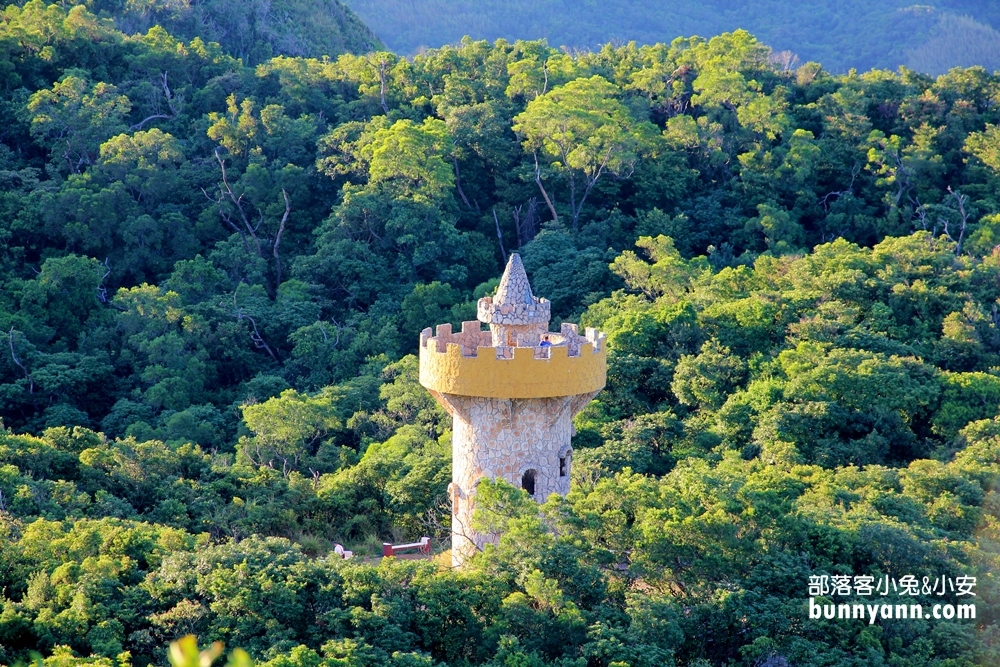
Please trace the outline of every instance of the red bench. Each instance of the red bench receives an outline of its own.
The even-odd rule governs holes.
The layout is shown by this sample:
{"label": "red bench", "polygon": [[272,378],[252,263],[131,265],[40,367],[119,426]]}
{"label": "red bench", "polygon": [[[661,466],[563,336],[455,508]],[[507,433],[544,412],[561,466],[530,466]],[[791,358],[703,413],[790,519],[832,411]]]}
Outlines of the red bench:
{"label": "red bench", "polygon": [[406,544],[400,544],[396,545],[389,543],[383,543],[383,550],[382,552],[384,557],[397,555],[398,552],[415,549],[421,553],[427,555],[431,553],[430,544],[430,538],[425,536],[418,542]]}

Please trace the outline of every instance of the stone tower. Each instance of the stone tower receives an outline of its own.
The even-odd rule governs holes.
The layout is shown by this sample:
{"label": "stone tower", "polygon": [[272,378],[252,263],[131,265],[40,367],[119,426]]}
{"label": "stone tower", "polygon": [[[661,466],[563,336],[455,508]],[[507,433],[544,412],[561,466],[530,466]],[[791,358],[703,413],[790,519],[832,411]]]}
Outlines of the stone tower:
{"label": "stone tower", "polygon": [[[484,478],[502,478],[542,501],[553,493],[566,495],[570,484],[572,418],[606,385],[606,336],[589,327],[582,337],[574,324],[563,324],[560,332],[549,332],[550,303],[533,295],[519,255],[512,254],[494,297],[479,299],[477,321],[463,322],[461,333],[454,333],[450,324],[439,325],[434,333],[429,327],[420,334],[420,382],[453,417],[453,480],[449,488],[452,504],[452,561],[456,566],[494,537],[473,532],[470,521],[478,482]],[[489,331],[482,330],[481,323],[489,324]]]}

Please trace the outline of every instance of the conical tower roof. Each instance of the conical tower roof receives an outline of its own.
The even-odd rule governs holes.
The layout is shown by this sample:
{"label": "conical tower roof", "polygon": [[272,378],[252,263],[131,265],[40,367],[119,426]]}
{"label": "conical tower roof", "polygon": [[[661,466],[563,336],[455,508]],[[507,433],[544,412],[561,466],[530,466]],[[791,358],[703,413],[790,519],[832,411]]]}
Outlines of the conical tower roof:
{"label": "conical tower roof", "polygon": [[479,300],[477,314],[479,320],[488,324],[522,325],[535,324],[548,324],[550,317],[550,304],[547,300],[534,297],[521,259],[517,253],[512,252],[494,297],[485,297]]}
{"label": "conical tower roof", "polygon": [[512,253],[507,264],[505,271],[500,281],[496,294],[492,299],[493,303],[499,305],[532,304],[537,301],[533,296],[530,285],[521,260],[518,253]]}

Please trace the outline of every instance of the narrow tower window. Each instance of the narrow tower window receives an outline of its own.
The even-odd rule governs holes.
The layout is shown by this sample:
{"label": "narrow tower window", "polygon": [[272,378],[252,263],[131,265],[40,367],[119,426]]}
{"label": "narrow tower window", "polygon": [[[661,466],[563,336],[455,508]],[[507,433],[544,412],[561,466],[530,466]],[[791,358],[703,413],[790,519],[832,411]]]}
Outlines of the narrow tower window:
{"label": "narrow tower window", "polygon": [[523,473],[522,478],[522,489],[526,491],[529,495],[534,496],[535,492],[536,470],[530,469]]}
{"label": "narrow tower window", "polygon": [[571,464],[572,449],[568,444],[560,449],[559,454],[559,478],[565,478],[569,476]]}

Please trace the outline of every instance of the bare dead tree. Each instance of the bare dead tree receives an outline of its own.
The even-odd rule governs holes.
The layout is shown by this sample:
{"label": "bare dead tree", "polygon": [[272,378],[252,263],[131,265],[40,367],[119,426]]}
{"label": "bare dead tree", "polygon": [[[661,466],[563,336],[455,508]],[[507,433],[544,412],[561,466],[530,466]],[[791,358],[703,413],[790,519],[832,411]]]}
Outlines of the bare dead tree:
{"label": "bare dead tree", "polygon": [[234,307],[235,309],[234,315],[237,321],[241,321],[245,320],[250,323],[252,330],[250,337],[256,348],[265,350],[275,361],[280,363],[281,360],[273,348],[269,345],[259,329],[255,318],[244,312],[243,308],[238,306],[236,302],[236,294],[234,291],[233,296]]}
{"label": "bare dead tree", "polygon": [[521,248],[523,245],[520,216],[523,205],[519,205],[516,207],[512,207],[512,215],[515,225],[515,231],[518,243],[518,248]]}
{"label": "bare dead tree", "polygon": [[862,169],[861,163],[856,161],[852,167],[850,184],[844,190],[828,192],[819,202],[825,211],[829,211],[829,202],[831,198],[838,198],[849,194],[853,194],[853,190],[856,180]]}
{"label": "bare dead tree", "polygon": [[160,78],[160,83],[170,114],[157,113],[151,115],[134,125],[130,126],[129,131],[135,131],[139,130],[147,123],[153,120],[162,119],[170,119],[179,116],[179,105],[175,104],[174,98],[168,84],[168,71],[163,71]]}
{"label": "bare dead tree", "polygon": [[790,50],[785,50],[778,52],[772,52],[768,58],[769,62],[781,68],[781,71],[788,72],[796,68],[800,61],[799,56]]}
{"label": "bare dead tree", "polygon": [[[204,195],[216,203],[223,221],[240,235],[248,252],[252,252],[247,236],[253,240],[254,249],[258,257],[262,257],[261,246],[257,233],[262,222],[263,216],[258,216],[256,223],[251,221],[243,205],[243,193],[237,196],[230,185],[226,168],[225,161],[221,156],[217,148],[214,153],[221,170],[222,180],[218,197],[214,198],[208,196],[203,188]],[[228,198],[238,214],[239,219],[235,221],[223,204]]]}
{"label": "bare dead tree", "polygon": [[917,221],[917,223],[923,231],[927,231],[928,227],[927,212],[927,207],[919,203],[914,210],[914,217]]}
{"label": "bare dead tree", "polygon": [[502,232],[499,223],[495,207],[493,207],[493,215],[495,222],[496,228],[499,244],[501,254],[504,261],[506,263],[507,255],[503,243]]}
{"label": "bare dead tree", "polygon": [[99,282],[97,289],[97,297],[102,304],[106,304],[108,300],[108,291],[104,284],[105,280],[110,276],[111,272],[109,264],[109,260],[106,256],[103,266],[105,267],[105,271]]}
{"label": "bare dead tree", "polygon": [[[245,202],[243,193],[236,195],[229,181],[225,160],[216,148],[215,157],[220,166],[222,180],[217,197],[212,197],[203,188],[202,191],[206,198],[215,203],[222,219],[232,230],[239,234],[247,254],[255,254],[264,260],[264,246],[268,244],[275,264],[275,279],[273,285],[267,286],[272,297],[276,294],[282,278],[282,263],[280,253],[280,246],[287,224],[291,209],[289,196],[283,187],[281,192],[284,203],[284,211],[272,241],[268,234],[264,234],[264,241],[261,240],[261,231],[265,216],[259,208],[250,202]],[[235,211],[235,216],[229,211],[230,204]],[[252,207],[254,211],[248,213],[248,207]]]}
{"label": "bare dead tree", "polygon": [[128,128],[130,132],[141,130],[144,125],[149,122],[153,120],[162,119],[169,119],[173,117],[169,115],[159,114],[155,114],[147,117],[138,123],[133,125]]}
{"label": "bare dead tree", "polygon": [[547,93],[549,82],[547,63],[547,59],[546,61],[542,61],[543,85],[540,91],[536,88],[534,91],[534,98],[537,98]]}
{"label": "bare dead tree", "polygon": [[[290,464],[289,458],[280,451],[276,449],[272,448],[272,454],[282,462],[282,469],[281,469],[283,478],[287,478],[291,472],[297,469],[299,461],[299,453],[294,453]],[[269,461],[268,466],[274,469],[274,461],[273,458]]]}
{"label": "bare dead tree", "polygon": [[252,327],[253,331],[251,335],[251,340],[254,342],[258,349],[263,349],[276,361],[280,362],[280,358],[266,341],[260,332],[257,325],[255,318],[246,314],[241,312],[237,319],[245,319],[249,321]]}
{"label": "bare dead tree", "polygon": [[324,339],[324,342],[332,348],[336,348],[339,344],[341,337],[341,332],[343,328],[336,320],[335,318],[331,317],[331,322],[335,328],[336,332],[336,339],[331,345],[323,321],[318,321],[319,327]]}
{"label": "bare dead tree", "polygon": [[290,202],[286,191],[282,188],[282,194],[285,205],[285,210],[275,237],[272,249],[276,267],[276,271],[275,288],[281,284],[281,278],[282,268],[279,248],[286,225],[290,211]]}
{"label": "bare dead tree", "polygon": [[[481,536],[463,521],[458,514],[453,514],[451,500],[445,497],[440,497],[421,519],[421,523],[429,537],[443,541],[451,539],[454,548],[455,537],[465,540],[478,551],[483,551],[477,543],[476,538]],[[496,543],[499,536],[495,534],[489,534],[485,537],[487,542]]]}
{"label": "bare dead tree", "polygon": [[949,221],[946,217],[940,216],[937,221],[942,224],[944,235],[950,240],[956,243],[955,253],[960,255],[970,216],[967,210],[968,197],[955,190],[948,186],[947,191],[951,197],[955,200],[957,210],[959,217],[959,227],[957,239],[953,237],[949,229]]}
{"label": "bare dead tree", "polygon": [[176,100],[169,87],[168,82],[168,71],[163,71],[161,78],[162,88],[164,92],[167,105],[173,115],[176,116],[180,113],[181,101]]}
{"label": "bare dead tree", "polygon": [[386,98],[387,84],[388,62],[384,57],[379,58],[378,73],[380,84],[380,98],[381,106],[385,114],[388,115],[389,109]]}
{"label": "bare dead tree", "polygon": [[897,170],[896,178],[898,185],[897,191],[892,202],[897,208],[904,195],[912,202],[912,198],[909,197],[909,193],[912,187],[910,181],[910,175],[906,167],[899,151],[891,151],[891,157]]}
{"label": "bare dead tree", "polygon": [[426,535],[437,541],[446,541],[452,533],[449,519],[447,518],[451,516],[451,502],[447,495],[442,495],[437,497],[430,508],[429,507],[420,520]]}
{"label": "bare dead tree", "polygon": [[31,374],[18,358],[15,351],[13,334],[15,330],[12,326],[9,332],[9,343],[12,359],[15,365],[17,365],[24,373],[29,382],[29,393],[33,395],[34,387],[34,383]]}
{"label": "bare dead tree", "polygon": [[519,248],[528,242],[532,240],[537,233],[537,210],[538,202],[536,197],[532,197],[527,203],[527,209],[522,219],[522,214],[523,204],[512,208],[512,215],[514,219]]}

